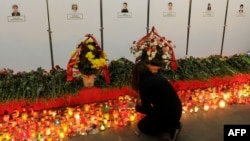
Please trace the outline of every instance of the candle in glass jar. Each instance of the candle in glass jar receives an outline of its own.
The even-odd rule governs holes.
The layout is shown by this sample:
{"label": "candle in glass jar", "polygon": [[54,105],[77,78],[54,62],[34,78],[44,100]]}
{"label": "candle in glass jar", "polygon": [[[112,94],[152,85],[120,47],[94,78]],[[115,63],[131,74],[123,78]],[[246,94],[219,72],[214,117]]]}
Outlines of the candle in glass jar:
{"label": "candle in glass jar", "polygon": [[116,120],[118,119],[114,120],[114,125],[118,125],[118,120]]}
{"label": "candle in glass jar", "polygon": [[50,127],[47,127],[46,130],[46,134],[47,136],[51,135],[51,131]]}
{"label": "candle in glass jar", "polygon": [[108,103],[105,103],[103,108],[104,112],[108,112],[109,110],[109,108]]}
{"label": "candle in glass jar", "polygon": [[37,138],[36,137],[36,133],[34,129],[31,129],[30,133],[30,137],[33,139]]}
{"label": "candle in glass jar", "polygon": [[118,118],[118,114],[120,114],[116,111],[113,112],[113,117],[114,119]]}
{"label": "candle in glass jar", "polygon": [[36,111],[35,110],[32,114],[32,115],[34,118],[38,118],[38,112]]}
{"label": "candle in glass jar", "polygon": [[60,132],[59,135],[60,139],[66,138],[65,137],[65,136],[64,132]]}
{"label": "candle in glass jar", "polygon": [[133,113],[129,115],[131,116],[129,117],[130,121],[134,121],[135,119],[135,114]]}
{"label": "candle in glass jar", "polygon": [[224,100],[220,100],[219,102],[219,106],[222,110],[223,108],[224,110],[226,103]]}
{"label": "candle in glass jar", "polygon": [[46,116],[47,114],[47,110],[43,110],[43,115]]}
{"label": "candle in glass jar", "polygon": [[48,110],[48,115],[52,116],[53,112],[52,110]]}
{"label": "candle in glass jar", "polygon": [[89,104],[85,104],[84,106],[84,110],[85,112],[89,112],[90,109],[90,105]]}
{"label": "candle in glass jar", "polygon": [[123,119],[119,119],[118,122],[119,127],[120,126],[124,126],[124,122]]}
{"label": "candle in glass jar", "polygon": [[100,130],[103,131],[105,130],[105,125],[102,123],[100,126]]}
{"label": "candle in glass jar", "polygon": [[109,100],[108,102],[108,106],[111,107],[113,106],[112,100]]}
{"label": "candle in glass jar", "polygon": [[72,108],[68,108],[68,112],[67,113],[70,118],[73,114],[73,112]]}
{"label": "candle in glass jar", "polygon": [[52,112],[52,117],[55,118],[57,114],[57,112],[55,111]]}
{"label": "candle in glass jar", "polygon": [[50,135],[47,139],[47,141],[53,141],[53,139]]}
{"label": "candle in glass jar", "polygon": [[197,106],[194,107],[194,112],[197,113],[199,109],[199,107]]}
{"label": "candle in glass jar", "polygon": [[203,106],[204,111],[208,111],[209,109],[209,104],[204,104],[204,108]]}
{"label": "candle in glass jar", "polygon": [[7,140],[7,141],[11,139],[10,133],[6,132],[3,134],[3,138]]}
{"label": "candle in glass jar", "polygon": [[109,113],[106,113],[102,116],[106,119],[109,120],[110,116]]}
{"label": "candle in glass jar", "polygon": [[106,126],[108,128],[112,127],[111,126],[111,122],[112,121],[108,120]]}
{"label": "candle in glass jar", "polygon": [[22,119],[24,122],[27,121],[28,116],[27,113],[22,113]]}
{"label": "candle in glass jar", "polygon": [[74,117],[75,119],[76,124],[79,125],[80,123],[80,114],[79,113],[75,113]]}
{"label": "candle in glass jar", "polygon": [[68,131],[68,129],[66,125],[63,125],[63,131],[66,132]]}
{"label": "candle in glass jar", "polygon": [[104,118],[103,121],[104,124],[106,125],[108,121],[108,120]]}

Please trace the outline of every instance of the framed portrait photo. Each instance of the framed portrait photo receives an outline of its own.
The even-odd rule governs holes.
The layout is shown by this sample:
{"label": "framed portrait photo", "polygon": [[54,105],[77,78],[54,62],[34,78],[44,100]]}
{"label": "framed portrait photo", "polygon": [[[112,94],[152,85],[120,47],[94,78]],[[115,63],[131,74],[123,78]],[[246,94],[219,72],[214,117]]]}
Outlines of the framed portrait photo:
{"label": "framed portrait photo", "polygon": [[19,10],[19,6],[17,4],[13,4],[11,8],[12,8],[12,11],[9,17],[8,15],[7,18],[8,22],[25,22],[25,16],[21,15],[21,12]]}
{"label": "framed portrait photo", "polygon": [[71,5],[71,10],[72,12],[67,14],[67,19],[70,20],[82,20],[83,18],[83,13],[79,13],[78,10],[78,4],[74,3]]}
{"label": "framed portrait photo", "polygon": [[122,4],[122,8],[120,12],[117,13],[118,18],[132,18],[132,12],[129,11],[128,7],[128,3],[127,2],[123,2]]}

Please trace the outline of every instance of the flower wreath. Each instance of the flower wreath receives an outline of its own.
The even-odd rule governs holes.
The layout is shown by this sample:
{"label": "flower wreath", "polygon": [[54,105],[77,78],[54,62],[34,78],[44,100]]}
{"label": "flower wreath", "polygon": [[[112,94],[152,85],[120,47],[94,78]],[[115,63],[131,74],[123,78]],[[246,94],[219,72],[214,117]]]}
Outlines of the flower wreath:
{"label": "flower wreath", "polygon": [[152,27],[152,30],[147,35],[143,37],[139,40],[138,41],[134,41],[132,46],[130,47],[131,53],[135,55],[136,60],[136,64],[138,61],[142,61],[148,63],[146,64],[150,64],[160,66],[166,69],[170,69],[177,70],[177,65],[172,44],[171,45],[172,41],[168,40],[164,37],[160,36],[155,29],[155,27]]}

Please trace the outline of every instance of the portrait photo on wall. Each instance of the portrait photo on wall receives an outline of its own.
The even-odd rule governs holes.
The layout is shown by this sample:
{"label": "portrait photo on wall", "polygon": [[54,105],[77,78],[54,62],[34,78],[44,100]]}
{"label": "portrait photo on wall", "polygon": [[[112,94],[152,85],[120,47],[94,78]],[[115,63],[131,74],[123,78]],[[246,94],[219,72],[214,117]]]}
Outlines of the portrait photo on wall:
{"label": "portrait photo on wall", "polygon": [[129,12],[128,7],[128,3],[127,2],[123,2],[122,4],[122,8],[120,12],[118,12],[118,18],[132,18],[132,14],[133,13]]}
{"label": "portrait photo on wall", "polygon": [[245,16],[244,5],[245,4],[240,4],[239,9],[237,12],[236,16],[239,17],[244,17]]}
{"label": "portrait photo on wall", "polygon": [[209,2],[206,6],[206,10],[207,11],[203,12],[203,17],[214,17],[214,12],[212,10],[212,4],[210,3]]}
{"label": "portrait photo on wall", "polygon": [[163,12],[163,17],[176,17],[176,12],[173,11],[173,2],[168,2],[167,7],[167,11],[165,12]]}
{"label": "portrait photo on wall", "polygon": [[19,10],[19,6],[17,4],[13,4],[11,8],[12,12],[11,11],[11,16],[8,16],[7,18],[9,23],[10,22],[24,22],[25,20],[25,16],[21,15],[21,14]]}
{"label": "portrait photo on wall", "polygon": [[83,13],[79,13],[78,10],[78,5],[75,3],[73,3],[70,8],[71,8],[71,13],[68,13],[67,15],[67,19],[70,20],[82,20],[83,18]]}

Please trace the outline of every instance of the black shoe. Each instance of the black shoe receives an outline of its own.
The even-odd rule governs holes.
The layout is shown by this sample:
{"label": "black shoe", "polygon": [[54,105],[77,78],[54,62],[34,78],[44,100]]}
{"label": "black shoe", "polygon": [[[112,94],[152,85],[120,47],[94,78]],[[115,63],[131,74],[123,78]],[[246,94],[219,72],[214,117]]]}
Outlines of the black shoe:
{"label": "black shoe", "polygon": [[171,141],[170,136],[170,135],[167,131],[166,133],[162,133],[160,136],[160,139],[166,141]]}
{"label": "black shoe", "polygon": [[181,130],[183,125],[180,123],[180,127],[179,128],[175,128],[171,129],[169,133],[170,133],[170,139],[171,141],[175,141],[178,135]]}
{"label": "black shoe", "polygon": [[170,139],[171,141],[175,141],[178,133],[179,133],[179,129],[171,129],[170,132]]}
{"label": "black shoe", "polygon": [[179,133],[182,129],[183,125],[184,124],[180,123],[179,129]]}

